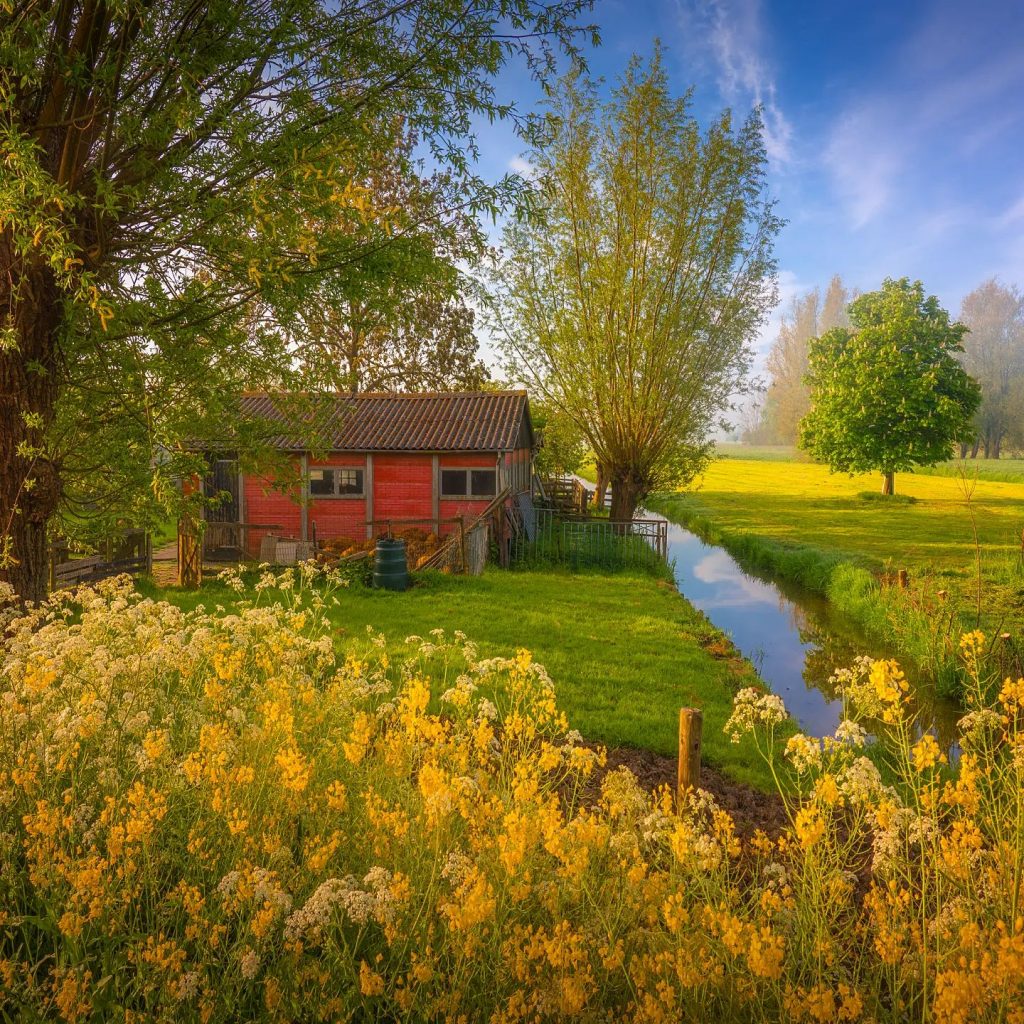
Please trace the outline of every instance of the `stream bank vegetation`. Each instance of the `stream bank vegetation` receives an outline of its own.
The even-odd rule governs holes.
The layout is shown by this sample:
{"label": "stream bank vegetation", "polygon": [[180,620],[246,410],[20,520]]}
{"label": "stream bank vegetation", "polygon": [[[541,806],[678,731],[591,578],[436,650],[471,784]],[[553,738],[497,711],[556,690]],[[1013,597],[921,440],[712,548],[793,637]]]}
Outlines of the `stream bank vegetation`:
{"label": "stream bank vegetation", "polygon": [[915,473],[903,476],[903,494],[914,501],[866,500],[862,493],[867,476],[830,474],[827,467],[800,461],[785,461],[783,449],[748,457],[731,455],[710,465],[693,492],[658,495],[649,506],[714,543],[723,545],[747,568],[783,578],[827,597],[832,605],[871,635],[908,660],[944,694],[958,695],[964,679],[957,644],[961,632],[983,627],[989,637],[986,654],[997,671],[1019,673],[1024,655],[1024,638],[1017,633],[1024,596],[1024,563],[1021,538],[1024,486],[961,476],[957,478]]}
{"label": "stream bank vegetation", "polygon": [[[582,744],[557,704],[555,683],[527,651],[486,659],[462,633],[406,635],[399,655],[381,638],[336,646],[332,588],[293,571],[246,588],[236,579],[233,611],[180,608],[139,596],[125,578],[57,597],[26,616],[6,615],[0,731],[0,1014],[16,1019],[105,1020],[537,1020],[906,1021],[1021,1021],[1024,977],[1020,850],[1024,841],[1024,682],[985,676],[980,633],[960,640],[969,682],[959,762],[948,766],[930,733],[920,735],[908,713],[908,683],[895,663],[862,659],[839,677],[850,713],[831,738],[792,736],[780,699],[754,687],[739,692],[725,735],[758,747],[780,784],[789,822],[776,834],[739,839],[733,820],[705,793],[645,792],[628,771],[603,772],[603,754]],[[865,718],[888,723],[880,741],[896,781],[887,785],[863,752]]]}

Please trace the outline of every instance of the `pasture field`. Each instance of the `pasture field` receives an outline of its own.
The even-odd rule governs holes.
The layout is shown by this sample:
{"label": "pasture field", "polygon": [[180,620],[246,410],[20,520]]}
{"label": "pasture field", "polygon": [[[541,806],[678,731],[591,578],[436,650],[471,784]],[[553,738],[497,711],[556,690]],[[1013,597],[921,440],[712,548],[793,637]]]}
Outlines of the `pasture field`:
{"label": "pasture field", "polygon": [[[733,745],[722,733],[737,689],[755,682],[752,666],[733,652],[725,637],[667,583],[649,575],[575,574],[553,570],[514,572],[490,570],[480,577],[449,577],[434,573],[420,574],[418,586],[399,594],[354,586],[338,593],[339,605],[328,610],[338,643],[354,639],[366,642],[368,628],[383,633],[391,645],[401,645],[409,634],[427,635],[437,627],[461,631],[478,644],[482,657],[509,656],[526,647],[556,682],[560,706],[586,739],[614,746],[631,746],[674,756],[677,748],[678,708],[693,705],[704,710],[704,759],[739,781],[770,789],[771,775],[747,744]],[[212,580],[195,593],[139,583],[145,593],[185,608],[233,605],[234,592]]]}
{"label": "pasture field", "polygon": [[[886,562],[933,571],[972,573],[975,554],[972,521],[963,481],[953,477],[903,473],[896,476],[896,501],[873,500],[882,480],[880,474],[849,475],[829,472],[827,467],[813,463],[759,458],[736,458],[731,456],[713,462],[682,499],[723,525],[793,544],[808,544],[871,560],[880,567]],[[1019,552],[1024,521],[1024,475],[1018,484],[980,479],[966,482],[976,518],[983,563],[993,568]]]}
{"label": "pasture field", "polygon": [[[958,477],[964,472],[968,478],[1013,483],[1024,483],[1024,458],[1003,458],[996,460],[978,459],[951,459],[929,467],[918,467],[913,475],[926,476]],[[806,453],[791,445],[751,445],[729,442],[719,442],[716,446],[718,455],[724,459],[766,461],[812,462]]]}

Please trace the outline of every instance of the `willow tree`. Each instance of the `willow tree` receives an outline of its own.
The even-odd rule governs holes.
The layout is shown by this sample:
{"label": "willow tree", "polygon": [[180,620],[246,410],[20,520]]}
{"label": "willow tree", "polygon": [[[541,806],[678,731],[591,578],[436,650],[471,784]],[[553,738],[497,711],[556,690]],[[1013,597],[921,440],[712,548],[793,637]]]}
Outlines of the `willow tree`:
{"label": "willow tree", "polygon": [[534,216],[511,224],[505,231],[503,261],[496,276],[494,309],[513,373],[578,426],[612,486],[612,517],[628,520],[651,489],[690,480],[709,455],[709,432],[743,383],[750,359],[750,341],[776,298],[772,244],[779,224],[765,190],[766,159],[757,111],[737,127],[727,110],[702,132],[692,112],[690,96],[671,95],[659,50],[647,65],[634,56],[607,102],[599,102],[595,83],[580,75],[563,80],[552,99],[547,143],[528,154],[536,173],[539,196]]}
{"label": "willow tree", "polygon": [[291,386],[296,369],[285,333],[273,328],[315,295],[315,283],[328,273],[352,273],[409,227],[404,211],[378,206],[364,174],[387,134],[412,133],[444,177],[445,205],[499,211],[516,193],[511,179],[489,186],[472,171],[473,118],[516,115],[495,93],[494,76],[516,55],[541,75],[548,73],[560,48],[576,51],[575,18],[586,0],[487,0],[467,6],[460,0],[267,0],[203,3],[188,0],[10,0],[0,5],[0,536],[3,540],[1,573],[25,599],[42,596],[47,525],[61,501],[70,464],[109,477],[108,458],[135,451],[144,471],[175,465],[171,456],[245,386]]}

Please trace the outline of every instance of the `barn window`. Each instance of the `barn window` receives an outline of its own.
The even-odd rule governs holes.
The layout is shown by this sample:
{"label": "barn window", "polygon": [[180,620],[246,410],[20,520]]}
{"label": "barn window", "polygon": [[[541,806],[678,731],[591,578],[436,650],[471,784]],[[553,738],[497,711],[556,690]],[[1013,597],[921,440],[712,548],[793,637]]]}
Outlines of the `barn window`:
{"label": "barn window", "polygon": [[362,497],[364,493],[364,474],[362,469],[348,468],[318,468],[309,470],[309,494],[315,497]]}
{"label": "barn window", "polygon": [[493,497],[496,493],[496,469],[445,469],[441,471],[441,498],[472,498]]}

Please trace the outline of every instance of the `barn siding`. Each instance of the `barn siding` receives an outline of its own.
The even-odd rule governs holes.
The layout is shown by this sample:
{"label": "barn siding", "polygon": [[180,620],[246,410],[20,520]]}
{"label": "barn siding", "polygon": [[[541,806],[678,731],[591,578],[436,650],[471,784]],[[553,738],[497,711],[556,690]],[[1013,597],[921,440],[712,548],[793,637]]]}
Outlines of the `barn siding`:
{"label": "barn siding", "polygon": [[373,478],[374,494],[374,520],[429,520],[432,516],[432,456],[428,454],[418,454],[406,455],[375,453]]}
{"label": "barn siding", "polygon": [[440,468],[458,468],[462,467],[473,468],[494,468],[497,464],[497,454],[492,452],[481,452],[479,453],[440,454],[439,458]]}
{"label": "barn siding", "polygon": [[[291,495],[273,488],[273,478],[245,475],[243,479],[244,506],[248,510],[249,522],[278,526],[279,530],[271,531],[281,536],[299,538],[301,533],[301,511],[297,486]],[[247,550],[251,557],[258,557],[262,539],[270,530],[254,528],[247,531]]]}
{"label": "barn siding", "polygon": [[[374,453],[372,461],[364,454],[336,452],[321,458],[308,458],[308,467],[360,467],[364,468],[367,497],[363,499],[324,498],[313,499],[306,512],[308,536],[312,538],[314,523],[318,540],[346,537],[358,539],[366,535],[368,521],[392,520],[399,529],[402,520],[417,520],[427,529],[436,515],[443,520],[464,516],[469,523],[486,508],[491,498],[443,499],[439,497],[440,473],[443,468],[492,468],[500,463],[498,487],[511,486],[514,491],[529,488],[530,449],[519,449],[499,456],[496,452],[420,453]],[[280,535],[300,538],[303,518],[298,490],[291,496],[272,489],[270,479],[245,476],[242,492],[249,522],[280,524]],[[266,531],[256,529],[249,531],[248,546],[250,555],[258,557],[261,540]],[[442,534],[457,529],[453,524],[441,526]]]}
{"label": "barn siding", "polygon": [[310,538],[312,540],[314,527],[317,540],[322,541],[339,538],[346,538],[357,540],[365,537],[366,509],[365,499],[314,499],[308,511]]}

